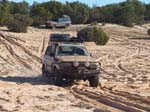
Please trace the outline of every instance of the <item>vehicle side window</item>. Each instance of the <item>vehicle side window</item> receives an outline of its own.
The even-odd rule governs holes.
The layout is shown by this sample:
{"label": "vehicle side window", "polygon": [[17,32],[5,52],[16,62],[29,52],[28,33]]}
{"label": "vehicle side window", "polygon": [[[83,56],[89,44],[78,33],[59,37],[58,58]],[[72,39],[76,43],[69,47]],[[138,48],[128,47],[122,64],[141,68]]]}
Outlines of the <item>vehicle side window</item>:
{"label": "vehicle side window", "polygon": [[65,21],[69,21],[69,18],[64,18]]}
{"label": "vehicle side window", "polygon": [[58,21],[59,22],[63,22],[63,18],[59,18]]}
{"label": "vehicle side window", "polygon": [[55,46],[48,46],[46,50],[45,55],[49,56],[54,57],[55,53],[54,54],[55,50]]}
{"label": "vehicle side window", "polygon": [[55,48],[56,50],[55,46],[51,46],[51,49],[49,53],[49,56],[54,57],[55,55]]}
{"label": "vehicle side window", "polygon": [[52,49],[52,46],[48,46],[46,50],[45,55],[49,55]]}
{"label": "vehicle side window", "polygon": [[67,21],[66,18],[63,18],[63,21],[66,22]]}
{"label": "vehicle side window", "polygon": [[70,18],[66,18],[65,17],[66,21],[71,21]]}

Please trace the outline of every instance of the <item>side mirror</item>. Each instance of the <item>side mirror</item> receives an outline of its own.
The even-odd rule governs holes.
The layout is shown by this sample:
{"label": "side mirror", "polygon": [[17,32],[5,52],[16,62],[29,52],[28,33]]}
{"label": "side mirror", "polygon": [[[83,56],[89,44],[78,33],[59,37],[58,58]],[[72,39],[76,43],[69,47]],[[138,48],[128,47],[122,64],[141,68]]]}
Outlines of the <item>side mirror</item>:
{"label": "side mirror", "polygon": [[59,60],[56,56],[54,59],[55,61],[59,61]]}
{"label": "side mirror", "polygon": [[41,58],[42,59],[44,59],[44,55],[42,53]]}

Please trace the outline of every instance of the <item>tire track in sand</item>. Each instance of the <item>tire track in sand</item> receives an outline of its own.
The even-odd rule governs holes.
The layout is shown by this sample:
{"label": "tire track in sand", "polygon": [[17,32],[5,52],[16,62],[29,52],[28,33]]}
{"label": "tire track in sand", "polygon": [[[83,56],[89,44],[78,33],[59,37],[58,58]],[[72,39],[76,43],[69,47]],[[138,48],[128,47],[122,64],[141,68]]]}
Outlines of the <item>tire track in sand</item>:
{"label": "tire track in sand", "polygon": [[125,98],[122,98],[118,96],[112,95],[110,97],[110,94],[98,93],[92,92],[84,88],[79,88],[75,86],[71,88],[70,87],[70,91],[75,97],[80,99],[86,102],[90,103],[94,105],[103,112],[106,111],[115,112],[113,111],[118,112],[123,112],[121,111],[131,112],[146,112],[150,109],[149,108],[140,104],[138,104],[132,101],[129,100],[131,99],[126,100]]}

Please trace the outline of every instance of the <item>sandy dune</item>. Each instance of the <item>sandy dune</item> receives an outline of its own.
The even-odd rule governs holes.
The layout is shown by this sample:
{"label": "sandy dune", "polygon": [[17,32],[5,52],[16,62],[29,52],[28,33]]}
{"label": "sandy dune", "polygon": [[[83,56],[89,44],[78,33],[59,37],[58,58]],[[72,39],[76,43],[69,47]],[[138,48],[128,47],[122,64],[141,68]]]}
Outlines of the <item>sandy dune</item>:
{"label": "sandy dune", "polygon": [[39,29],[30,27],[28,30],[28,33],[12,33],[8,31],[5,27],[0,27],[0,94],[0,111],[13,112],[80,112],[104,112],[102,111],[119,112],[125,111],[132,112],[147,112],[150,108],[150,38],[147,34],[147,29],[149,26],[144,26],[142,27],[136,26],[133,28],[129,28],[117,25],[108,24],[102,27],[108,34],[110,36],[110,40],[106,46],[94,46],[96,45],[89,46],[88,44],[87,48],[94,54],[93,58],[94,58],[102,63],[102,69],[100,77],[100,86],[97,88],[93,88],[87,87],[88,83],[81,82],[77,83],[72,87],[67,87],[63,88],[52,85],[52,81],[45,79],[41,77],[41,59],[47,45],[50,33],[69,33],[73,36],[76,36],[76,31],[87,26],[83,25],[72,26],[68,29],[59,29],[55,30],[45,29]]}

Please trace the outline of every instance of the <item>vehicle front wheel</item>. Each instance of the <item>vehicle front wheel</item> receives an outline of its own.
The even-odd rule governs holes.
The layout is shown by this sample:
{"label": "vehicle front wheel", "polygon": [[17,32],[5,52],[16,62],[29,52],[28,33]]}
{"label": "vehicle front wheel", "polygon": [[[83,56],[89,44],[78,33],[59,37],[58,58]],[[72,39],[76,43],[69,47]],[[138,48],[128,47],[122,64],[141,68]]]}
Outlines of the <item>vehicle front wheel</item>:
{"label": "vehicle front wheel", "polygon": [[59,74],[57,69],[54,69],[55,84],[58,86],[62,86],[63,84],[63,76],[60,74]]}
{"label": "vehicle front wheel", "polygon": [[94,75],[96,76],[91,77],[87,80],[89,80],[90,87],[97,87],[99,84],[99,75]]}
{"label": "vehicle front wheel", "polygon": [[45,25],[45,28],[51,28],[47,25]]}
{"label": "vehicle front wheel", "polygon": [[69,24],[67,24],[66,23],[65,28],[68,28],[69,26]]}
{"label": "vehicle front wheel", "polygon": [[45,69],[45,65],[43,63],[42,68],[42,77],[48,77],[48,73]]}
{"label": "vehicle front wheel", "polygon": [[148,35],[150,35],[150,29],[148,29]]}

